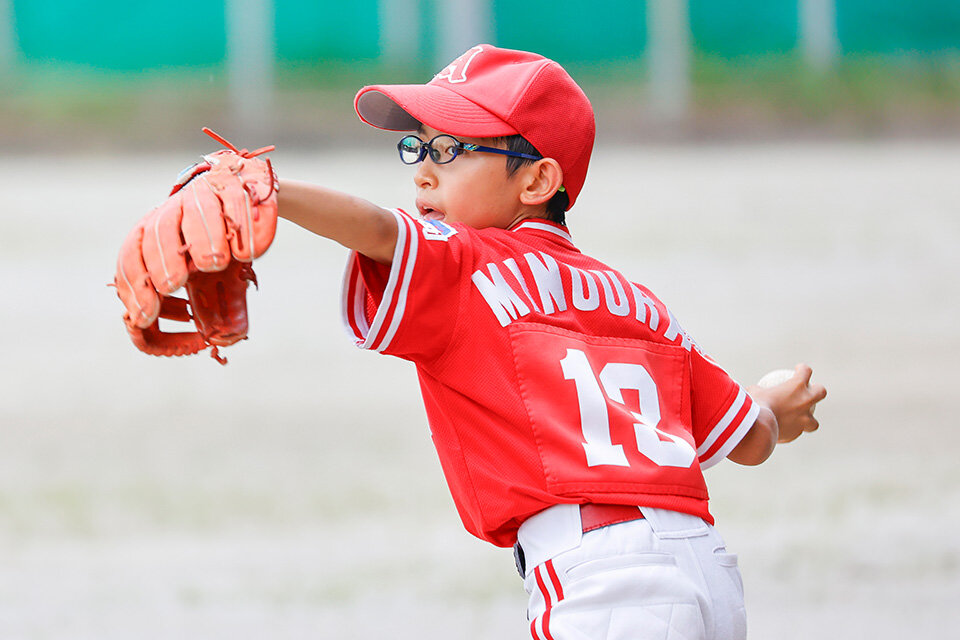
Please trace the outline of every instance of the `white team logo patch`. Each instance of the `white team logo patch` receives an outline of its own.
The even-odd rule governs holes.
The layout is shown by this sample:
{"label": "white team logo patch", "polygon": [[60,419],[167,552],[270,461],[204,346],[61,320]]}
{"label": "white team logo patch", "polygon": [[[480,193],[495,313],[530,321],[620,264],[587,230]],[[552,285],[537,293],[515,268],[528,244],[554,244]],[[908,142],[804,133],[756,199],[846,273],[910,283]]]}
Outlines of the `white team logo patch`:
{"label": "white team logo patch", "polygon": [[445,79],[452,84],[467,82],[467,70],[470,64],[477,55],[483,51],[482,47],[478,45],[473,47],[466,52],[437,74],[434,79]]}
{"label": "white team logo patch", "polygon": [[434,240],[447,241],[449,237],[456,234],[457,230],[443,222],[438,220],[433,220],[417,219],[417,222],[421,225],[424,238],[428,240]]}

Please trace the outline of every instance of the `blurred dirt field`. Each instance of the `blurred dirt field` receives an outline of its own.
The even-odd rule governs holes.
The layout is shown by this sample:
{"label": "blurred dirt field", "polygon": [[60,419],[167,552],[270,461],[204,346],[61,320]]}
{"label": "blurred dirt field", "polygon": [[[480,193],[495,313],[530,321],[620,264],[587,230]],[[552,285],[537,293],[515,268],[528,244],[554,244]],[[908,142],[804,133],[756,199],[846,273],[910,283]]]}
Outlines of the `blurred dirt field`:
{"label": "blurred dirt field", "polygon": [[[282,221],[274,247],[256,266],[261,288],[250,292],[251,340],[224,351],[231,363],[223,368],[206,355],[176,360],[144,357],[128,341],[111,281],[116,251],[129,228],[162,198],[179,170],[207,148],[200,138],[196,150],[160,156],[0,157],[0,292],[0,639],[251,638],[526,638],[525,596],[509,551],[487,546],[462,531],[429,440],[412,366],[354,348],[340,327],[339,290],[346,250]],[[745,383],[769,370],[808,361],[831,395],[817,410],[822,430],[782,448],[762,467],[746,468],[727,462],[708,472],[718,527],[742,562],[751,639],[946,637],[960,626],[960,423],[956,415],[960,324],[960,143],[898,142],[597,148],[585,191],[568,220],[577,244],[657,291],[703,347]],[[382,153],[273,154],[276,169],[285,177],[319,181],[394,207],[412,205],[412,171],[396,162],[392,138],[384,137]]]}

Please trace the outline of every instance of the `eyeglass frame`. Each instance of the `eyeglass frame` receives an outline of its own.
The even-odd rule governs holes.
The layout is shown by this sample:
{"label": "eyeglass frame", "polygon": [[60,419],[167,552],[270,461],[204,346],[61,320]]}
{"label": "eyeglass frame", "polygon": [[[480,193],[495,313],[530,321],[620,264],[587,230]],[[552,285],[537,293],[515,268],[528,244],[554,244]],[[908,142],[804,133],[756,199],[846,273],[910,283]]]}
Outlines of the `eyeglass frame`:
{"label": "eyeglass frame", "polygon": [[[437,164],[449,164],[464,151],[472,151],[497,154],[531,160],[541,160],[544,156],[539,156],[463,142],[449,134],[439,134],[427,142],[413,134],[407,134],[397,144],[398,152],[403,163],[409,166],[415,165],[425,160],[428,154],[433,162]],[[439,151],[434,149],[433,144],[439,138],[451,138],[455,144],[451,146],[452,151],[450,159],[440,162],[434,158],[433,151],[439,155]],[[404,158],[403,142],[411,138],[417,140],[420,144],[419,153],[416,160],[408,163]]]}

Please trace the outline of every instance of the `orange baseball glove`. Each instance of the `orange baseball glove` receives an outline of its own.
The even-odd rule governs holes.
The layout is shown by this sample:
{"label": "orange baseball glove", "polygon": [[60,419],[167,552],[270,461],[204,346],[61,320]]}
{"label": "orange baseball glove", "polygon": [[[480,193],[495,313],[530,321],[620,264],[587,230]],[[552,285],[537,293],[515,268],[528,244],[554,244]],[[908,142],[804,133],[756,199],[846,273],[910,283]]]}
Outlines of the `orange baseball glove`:
{"label": "orange baseball glove", "polygon": [[[240,150],[207,128],[203,131],[228,148],[205,156],[203,161],[183,171],[167,199],[145,216],[129,233],[120,250],[114,284],[125,309],[124,321],[134,345],[147,354],[162,356],[188,355],[212,347],[211,356],[225,364],[217,349],[247,338],[246,290],[249,282],[257,283],[251,263],[268,249],[275,235],[277,220],[277,180],[269,160],[257,157],[273,150],[272,146],[252,151]],[[196,331],[183,333],[161,332],[158,318],[194,323]],[[171,296],[182,287],[186,287],[187,299]]]}

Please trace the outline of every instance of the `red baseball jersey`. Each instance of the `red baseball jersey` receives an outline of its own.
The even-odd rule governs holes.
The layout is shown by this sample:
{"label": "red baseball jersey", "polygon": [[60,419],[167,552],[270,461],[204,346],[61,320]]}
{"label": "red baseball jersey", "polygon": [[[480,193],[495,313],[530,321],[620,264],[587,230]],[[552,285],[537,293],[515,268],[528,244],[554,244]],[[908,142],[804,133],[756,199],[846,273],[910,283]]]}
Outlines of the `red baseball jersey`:
{"label": "red baseball jersey", "polygon": [[431,433],[455,503],[467,530],[499,546],[513,545],[519,525],[531,515],[558,503],[598,502],[659,507],[694,514],[712,522],[702,470],[723,459],[752,426],[759,410],[743,388],[699,349],[660,300],[648,290],[576,249],[566,228],[543,220],[525,220],[509,230],[483,229],[415,218],[397,209],[398,239],[392,265],[383,265],[354,252],[345,273],[342,298],[344,323],[358,346],[412,361],[416,366]]}

